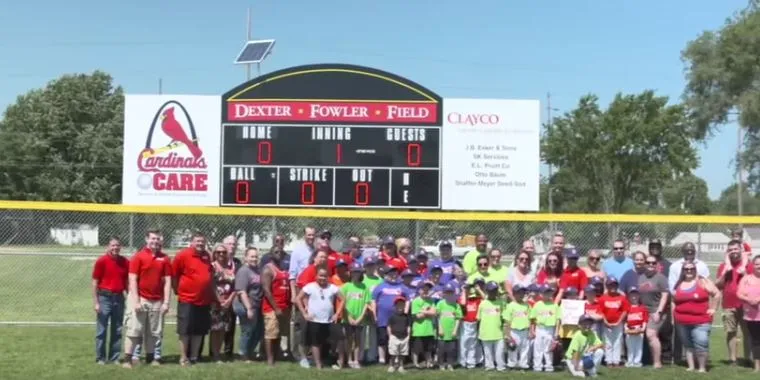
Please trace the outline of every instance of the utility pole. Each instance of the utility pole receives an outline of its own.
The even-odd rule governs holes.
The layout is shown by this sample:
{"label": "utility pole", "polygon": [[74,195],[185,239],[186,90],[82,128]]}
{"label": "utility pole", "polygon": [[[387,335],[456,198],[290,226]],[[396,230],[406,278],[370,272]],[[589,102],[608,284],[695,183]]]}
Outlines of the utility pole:
{"label": "utility pole", "polygon": [[[251,40],[252,38],[252,22],[251,9],[250,6],[247,10],[247,21],[246,38],[246,42]],[[249,63],[247,64],[246,65],[246,81],[249,81],[251,78],[251,64]]]}
{"label": "utility pole", "polygon": [[[738,216],[743,216],[743,182],[742,153],[742,148],[743,138],[742,127],[739,125],[737,125],[737,144],[736,148],[737,156],[737,171],[736,175],[737,181],[737,212]],[[742,223],[739,223],[739,228],[742,229],[743,227]]]}
{"label": "utility pole", "polygon": [[159,78],[158,83],[158,94],[161,95],[163,94],[163,85],[162,78]]}
{"label": "utility pole", "polygon": [[[553,174],[553,165],[548,163],[549,180],[547,184],[548,188],[548,202],[549,214],[553,213],[554,206],[553,203],[553,187],[551,182]],[[546,130],[547,134],[551,129],[553,124],[551,100],[551,94],[547,92],[547,103],[546,107],[547,113],[547,123]],[[552,234],[555,232],[555,227],[553,219],[549,225],[550,230]]]}

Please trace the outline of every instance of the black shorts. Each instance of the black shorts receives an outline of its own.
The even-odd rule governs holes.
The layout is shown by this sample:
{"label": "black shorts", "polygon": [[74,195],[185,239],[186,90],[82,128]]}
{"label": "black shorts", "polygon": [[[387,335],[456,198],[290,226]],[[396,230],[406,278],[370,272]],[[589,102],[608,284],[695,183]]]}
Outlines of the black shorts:
{"label": "black shorts", "polygon": [[325,323],[307,322],[305,328],[305,334],[304,345],[308,347],[315,346],[321,346],[329,342],[331,329],[331,324]]}
{"label": "black shorts", "polygon": [[345,326],[344,324],[345,337],[348,339],[360,339],[364,331],[365,326],[363,325],[354,325],[346,324]]}
{"label": "black shorts", "polygon": [[378,326],[376,329],[377,342],[378,346],[383,347],[387,347],[388,345],[389,339],[387,331],[387,327],[382,327]]}
{"label": "black shorts", "polygon": [[199,306],[187,303],[178,302],[177,313],[177,334],[181,336],[202,336],[208,334],[211,326],[211,319],[210,306]]}
{"label": "black shorts", "polygon": [[345,338],[344,325],[343,325],[339,323],[335,323],[330,325],[330,337],[333,342],[339,342],[345,340]]}
{"label": "black shorts", "polygon": [[435,349],[435,341],[436,343],[435,337],[431,336],[425,337],[412,337],[411,339],[412,349],[414,353],[418,354],[427,353],[425,352],[433,353]]}

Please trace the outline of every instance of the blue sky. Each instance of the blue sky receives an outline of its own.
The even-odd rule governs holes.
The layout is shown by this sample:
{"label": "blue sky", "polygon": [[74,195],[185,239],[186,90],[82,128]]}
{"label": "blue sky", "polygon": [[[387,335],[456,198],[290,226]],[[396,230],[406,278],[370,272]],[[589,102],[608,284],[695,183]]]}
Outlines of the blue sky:
{"label": "blue sky", "polygon": [[[545,99],[547,91],[552,93],[552,105],[562,111],[571,109],[582,95],[593,91],[606,104],[616,92],[637,92],[650,88],[677,101],[685,85],[680,50],[704,29],[719,28],[725,18],[746,5],[748,0],[639,0],[635,1],[589,0],[557,1],[478,0],[462,1],[448,0],[322,1],[296,0],[222,1],[218,2],[191,0],[70,1],[30,0],[0,3],[0,105],[3,109],[19,95],[65,73],[88,72],[99,68],[110,73],[129,93],[155,93],[162,77],[164,93],[220,94],[245,80],[245,68],[231,65],[245,38],[246,8],[252,6],[254,38],[277,38],[277,47],[262,68],[264,72],[307,63],[350,63],[374,67],[403,75],[447,97],[518,98]],[[702,162],[696,173],[708,182],[711,197],[717,198],[721,190],[734,182],[732,165],[736,142],[736,126],[730,124],[700,148]]]}

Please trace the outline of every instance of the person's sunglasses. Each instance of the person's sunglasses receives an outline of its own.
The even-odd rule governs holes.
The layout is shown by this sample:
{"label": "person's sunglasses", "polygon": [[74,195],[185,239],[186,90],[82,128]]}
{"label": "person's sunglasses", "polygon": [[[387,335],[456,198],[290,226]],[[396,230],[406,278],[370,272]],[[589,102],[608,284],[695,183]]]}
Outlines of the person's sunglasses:
{"label": "person's sunglasses", "polygon": [[649,265],[655,265],[658,263],[655,261],[646,261],[646,264]]}
{"label": "person's sunglasses", "polygon": [[688,268],[683,268],[684,272],[695,272],[696,270],[696,268],[694,267],[690,267]]}
{"label": "person's sunglasses", "polygon": [[558,260],[556,259],[551,259],[546,261],[549,263],[558,263]]}
{"label": "person's sunglasses", "polygon": [[213,253],[221,254],[226,253],[226,250],[218,250]]}
{"label": "person's sunglasses", "polygon": [[613,249],[616,251],[624,250],[624,248],[622,247],[614,247]]}
{"label": "person's sunglasses", "polygon": [[598,257],[588,257],[588,261],[595,262],[601,261],[600,260],[600,258]]}

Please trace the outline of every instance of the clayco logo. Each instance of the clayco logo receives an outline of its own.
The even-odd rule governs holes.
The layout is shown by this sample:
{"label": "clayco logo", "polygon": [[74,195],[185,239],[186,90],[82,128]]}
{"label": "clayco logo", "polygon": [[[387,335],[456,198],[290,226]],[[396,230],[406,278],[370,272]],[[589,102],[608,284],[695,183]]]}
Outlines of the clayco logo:
{"label": "clayco logo", "polygon": [[207,164],[202,150],[190,115],[182,104],[176,101],[172,100],[163,104],[157,111],[152,120],[144,149],[139,154],[137,161],[138,170],[142,173],[138,177],[138,187],[143,190],[155,192],[207,192],[207,181],[208,175]]}

